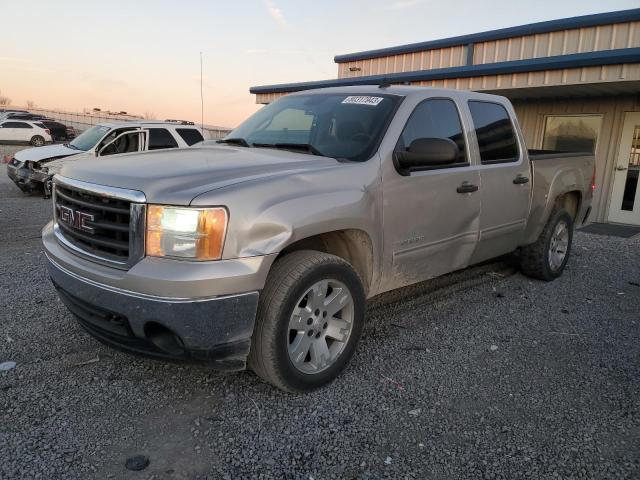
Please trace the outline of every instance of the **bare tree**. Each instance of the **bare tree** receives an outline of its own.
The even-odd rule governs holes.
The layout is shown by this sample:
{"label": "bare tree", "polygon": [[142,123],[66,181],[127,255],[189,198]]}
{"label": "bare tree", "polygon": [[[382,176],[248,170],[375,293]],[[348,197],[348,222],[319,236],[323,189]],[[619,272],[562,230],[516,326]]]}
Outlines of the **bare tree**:
{"label": "bare tree", "polygon": [[9,97],[3,96],[1,94],[1,90],[0,92],[0,106],[4,106],[9,105],[11,104],[11,100]]}
{"label": "bare tree", "polygon": [[32,100],[27,100],[26,103],[27,108],[31,109],[35,107],[36,105],[34,101]]}
{"label": "bare tree", "polygon": [[149,120],[154,120],[156,117],[155,113],[151,112],[145,112],[143,116],[144,119]]}

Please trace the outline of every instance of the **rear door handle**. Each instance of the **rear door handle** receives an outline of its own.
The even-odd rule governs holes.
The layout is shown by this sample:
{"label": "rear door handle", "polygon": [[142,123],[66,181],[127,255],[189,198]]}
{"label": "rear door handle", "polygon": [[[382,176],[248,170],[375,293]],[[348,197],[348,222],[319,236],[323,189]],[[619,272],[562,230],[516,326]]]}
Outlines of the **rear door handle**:
{"label": "rear door handle", "polygon": [[464,182],[457,188],[457,192],[462,194],[463,193],[471,193],[477,191],[479,187],[476,185],[472,184],[468,182]]}
{"label": "rear door handle", "polygon": [[529,182],[529,178],[522,175],[518,175],[513,181],[514,184],[525,184]]}

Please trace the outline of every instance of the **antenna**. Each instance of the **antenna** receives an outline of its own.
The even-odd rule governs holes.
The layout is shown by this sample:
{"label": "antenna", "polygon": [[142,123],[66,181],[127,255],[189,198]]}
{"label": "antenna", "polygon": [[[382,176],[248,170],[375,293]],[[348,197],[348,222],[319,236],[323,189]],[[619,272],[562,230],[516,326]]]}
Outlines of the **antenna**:
{"label": "antenna", "polygon": [[200,53],[200,85],[201,107],[201,132],[204,137],[204,114],[203,91],[203,55],[201,51]]}

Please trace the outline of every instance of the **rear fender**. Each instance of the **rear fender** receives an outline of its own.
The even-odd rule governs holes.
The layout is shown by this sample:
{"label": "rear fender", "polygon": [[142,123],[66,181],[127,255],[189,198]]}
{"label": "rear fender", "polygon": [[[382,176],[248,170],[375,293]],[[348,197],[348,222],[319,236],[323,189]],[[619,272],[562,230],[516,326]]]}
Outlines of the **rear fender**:
{"label": "rear fender", "polygon": [[[527,245],[535,242],[540,235],[550,216],[556,205],[558,199],[570,192],[577,192],[581,200],[588,187],[585,182],[585,178],[579,167],[571,167],[566,169],[556,170],[552,176],[547,176],[545,169],[535,172],[534,186],[532,207],[524,238],[523,245]],[[579,216],[582,209],[578,204],[576,212]]]}

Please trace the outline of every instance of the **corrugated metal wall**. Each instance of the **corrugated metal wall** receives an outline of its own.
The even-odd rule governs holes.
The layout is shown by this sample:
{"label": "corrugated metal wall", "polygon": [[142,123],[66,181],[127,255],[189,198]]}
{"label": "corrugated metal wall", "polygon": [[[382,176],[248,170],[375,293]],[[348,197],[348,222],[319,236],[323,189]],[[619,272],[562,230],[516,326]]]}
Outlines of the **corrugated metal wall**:
{"label": "corrugated metal wall", "polygon": [[338,64],[338,78],[346,78],[380,74],[395,72],[401,72],[425,70],[453,67],[465,65],[466,61],[466,46],[456,46],[447,48],[376,58]]}
{"label": "corrugated metal wall", "polygon": [[514,101],[514,106],[527,143],[529,148],[541,148],[544,131],[545,116],[553,115],[601,114],[602,118],[601,128],[596,149],[596,182],[597,188],[594,196],[592,221],[605,222],[607,219],[608,207],[613,179],[614,168],[619,151],[619,145],[624,119],[625,112],[632,111],[640,111],[640,97],[631,95],[627,96],[585,98]]}
{"label": "corrugated metal wall", "polygon": [[415,85],[444,88],[465,89],[479,91],[487,91],[516,88],[525,88],[551,86],[588,84],[634,80],[640,80],[640,63],[638,64],[625,64],[597,66],[510,74],[495,75],[467,78],[426,81],[411,83]]}
{"label": "corrugated metal wall", "polygon": [[[474,47],[473,64],[483,64],[569,54],[627,48],[640,47],[640,21],[567,30],[478,43]],[[338,64],[338,79],[389,73],[426,70],[466,65],[466,45],[457,46],[405,54],[368,59]]]}
{"label": "corrugated metal wall", "polygon": [[474,46],[474,64],[480,64],[536,58],[561,55],[626,48],[640,47],[640,22],[631,22],[616,24],[566,30],[479,43]]}

